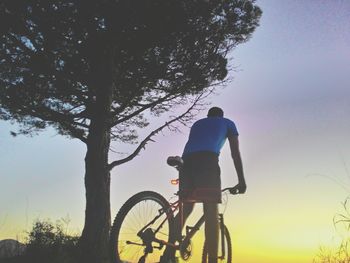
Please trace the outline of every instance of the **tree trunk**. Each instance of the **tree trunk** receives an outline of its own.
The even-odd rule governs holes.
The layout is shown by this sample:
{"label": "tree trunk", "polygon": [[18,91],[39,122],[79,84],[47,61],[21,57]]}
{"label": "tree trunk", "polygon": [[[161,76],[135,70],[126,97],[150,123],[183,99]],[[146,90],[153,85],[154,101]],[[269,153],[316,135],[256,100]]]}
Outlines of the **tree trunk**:
{"label": "tree trunk", "polygon": [[85,223],[79,245],[80,245],[80,262],[89,263],[109,263],[109,234],[111,222],[110,205],[110,173],[107,168],[108,153],[110,141],[110,136],[108,132],[96,132],[96,134],[90,136],[85,161],[86,172],[85,175],[86,200]]}
{"label": "tree trunk", "polygon": [[[90,85],[94,87],[93,103],[89,110],[92,114],[87,141],[87,151],[85,159],[85,177],[86,199],[85,223],[82,235],[79,241],[80,259],[80,263],[110,263],[109,242],[109,235],[111,222],[110,203],[110,172],[108,168],[108,155],[111,138],[110,133],[110,114],[113,92],[113,56],[107,46],[103,47],[96,47],[95,52],[92,56],[92,64]],[[103,51],[97,54],[99,49]]]}

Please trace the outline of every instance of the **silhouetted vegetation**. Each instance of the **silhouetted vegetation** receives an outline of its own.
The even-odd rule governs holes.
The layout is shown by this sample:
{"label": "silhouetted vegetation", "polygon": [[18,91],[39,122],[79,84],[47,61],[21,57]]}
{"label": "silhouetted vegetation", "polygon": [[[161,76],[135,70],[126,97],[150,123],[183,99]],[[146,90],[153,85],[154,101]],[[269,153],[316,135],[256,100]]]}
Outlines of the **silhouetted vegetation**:
{"label": "silhouetted vegetation", "polygon": [[[314,263],[350,263],[350,239],[345,237],[339,246],[333,249],[325,246],[321,247],[318,254],[314,260]],[[343,212],[336,214],[333,221],[335,227],[342,231],[346,233],[350,231],[350,208],[349,197],[343,203]]]}
{"label": "silhouetted vegetation", "polygon": [[349,263],[350,261],[350,240],[346,238],[337,248],[333,249],[325,247],[320,248],[319,252],[315,260],[314,259],[314,263]]}
{"label": "silhouetted vegetation", "polygon": [[54,225],[48,221],[35,221],[33,228],[29,234],[27,247],[26,251],[26,255],[28,259],[34,262],[49,262],[53,263],[66,262],[72,262],[75,256],[78,237],[71,236],[64,232],[63,226],[59,222]]}
{"label": "silhouetted vegetation", "polygon": [[77,248],[78,236],[68,235],[64,229],[64,225],[59,221],[54,224],[48,220],[37,220],[33,225],[33,227],[28,234],[26,245],[26,248],[23,255],[5,259],[1,259],[0,263],[75,263],[77,256]]}

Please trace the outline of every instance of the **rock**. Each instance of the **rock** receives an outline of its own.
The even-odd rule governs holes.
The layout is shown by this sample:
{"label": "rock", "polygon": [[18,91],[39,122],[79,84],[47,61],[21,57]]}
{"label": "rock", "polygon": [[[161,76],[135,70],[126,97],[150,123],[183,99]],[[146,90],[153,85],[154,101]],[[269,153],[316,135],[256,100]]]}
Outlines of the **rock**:
{"label": "rock", "polygon": [[17,256],[21,255],[24,253],[26,246],[16,240],[10,239],[0,240],[0,258],[5,258]]}

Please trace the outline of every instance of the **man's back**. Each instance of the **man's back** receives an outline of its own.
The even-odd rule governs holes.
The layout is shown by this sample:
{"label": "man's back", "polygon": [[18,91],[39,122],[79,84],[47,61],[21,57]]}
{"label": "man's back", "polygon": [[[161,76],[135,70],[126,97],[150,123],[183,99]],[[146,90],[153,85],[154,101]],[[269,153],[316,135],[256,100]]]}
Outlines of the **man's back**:
{"label": "man's back", "polygon": [[188,141],[183,152],[183,156],[196,152],[205,151],[213,152],[219,155],[221,149],[228,135],[230,134],[238,136],[238,132],[234,122],[226,118],[220,117],[208,117],[197,121],[194,123],[191,129]]}

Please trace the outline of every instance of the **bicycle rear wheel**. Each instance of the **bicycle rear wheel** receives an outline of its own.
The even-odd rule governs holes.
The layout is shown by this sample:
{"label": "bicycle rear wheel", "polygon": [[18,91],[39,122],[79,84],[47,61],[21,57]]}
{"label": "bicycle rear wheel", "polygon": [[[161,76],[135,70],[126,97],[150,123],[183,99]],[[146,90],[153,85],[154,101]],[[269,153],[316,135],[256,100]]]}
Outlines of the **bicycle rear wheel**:
{"label": "bicycle rear wheel", "polygon": [[173,215],[169,204],[166,199],[156,192],[149,191],[145,191],[132,196],[121,208],[116,216],[112,227],[110,236],[111,242],[111,250],[113,262],[117,263],[122,262],[145,263],[158,262],[165,248],[154,240],[157,239],[173,243],[174,238],[173,231]]}
{"label": "bicycle rear wheel", "polygon": [[[221,234],[219,235],[218,254],[218,262],[227,263],[231,263],[232,261],[232,247],[230,235],[228,230],[226,226],[224,225],[223,224],[224,229],[223,234],[224,232],[224,242],[222,242]],[[205,241],[203,248],[202,259],[202,263],[207,263],[208,261],[208,249]],[[225,254],[223,254],[222,248],[224,248]],[[220,233],[222,233],[221,230],[220,228]]]}

